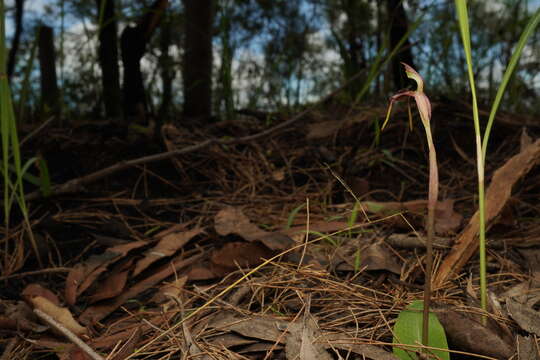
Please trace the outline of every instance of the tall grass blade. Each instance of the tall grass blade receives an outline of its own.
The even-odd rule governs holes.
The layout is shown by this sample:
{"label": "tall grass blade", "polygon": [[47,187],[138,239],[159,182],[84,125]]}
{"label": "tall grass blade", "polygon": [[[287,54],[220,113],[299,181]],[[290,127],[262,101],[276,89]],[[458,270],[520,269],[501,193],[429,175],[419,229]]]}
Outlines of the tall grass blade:
{"label": "tall grass blade", "polygon": [[485,160],[490,132],[497,112],[503,96],[510,79],[520,58],[524,47],[540,21],[540,9],[538,9],[528,22],[526,27],[521,35],[517,45],[513,52],[513,54],[504,74],[502,81],[498,89],[490,111],[489,117],[484,134],[482,144],[482,153]]}

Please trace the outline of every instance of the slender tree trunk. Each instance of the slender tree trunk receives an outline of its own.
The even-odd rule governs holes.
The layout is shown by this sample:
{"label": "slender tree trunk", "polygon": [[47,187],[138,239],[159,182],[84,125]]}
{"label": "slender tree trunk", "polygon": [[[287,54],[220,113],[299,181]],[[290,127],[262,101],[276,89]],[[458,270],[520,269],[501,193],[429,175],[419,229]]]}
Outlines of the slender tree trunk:
{"label": "slender tree trunk", "polygon": [[215,5],[215,0],[209,0],[205,1],[197,0],[183,0],[185,11],[185,44],[183,73],[184,87],[184,115],[187,117],[196,118],[209,119],[211,115],[212,75],[212,33]]}
{"label": "slender tree trunk", "polygon": [[56,63],[56,55],[55,51],[53,30],[50,26],[40,26],[39,46],[39,56],[41,79],[41,93],[42,111],[46,113],[59,114],[60,110],[60,92],[57,84]]}
{"label": "slender tree trunk", "polygon": [[171,21],[170,17],[163,22],[161,27],[160,46],[161,54],[159,60],[161,71],[161,78],[163,86],[162,100],[159,111],[158,122],[162,123],[169,114],[170,108],[172,101],[172,82],[174,78],[174,72],[172,68],[172,60],[169,51],[171,40]]}
{"label": "slender tree trunk", "polygon": [[115,0],[96,0],[98,11],[98,19],[100,27],[98,55],[102,74],[102,89],[106,116],[112,118],[119,117],[121,113],[121,95],[118,56],[118,45],[117,24],[115,10]]}
{"label": "slender tree trunk", "polygon": [[[390,48],[392,49],[398,44],[401,39],[408,31],[408,22],[402,0],[387,0],[387,11],[390,21]],[[405,87],[407,83],[407,80],[400,64],[402,62],[406,63],[415,69],[411,48],[411,44],[408,37],[404,42],[401,49],[392,60],[392,71],[394,84],[396,89],[401,89]]]}
{"label": "slender tree trunk", "polygon": [[[347,32],[346,36],[348,61],[346,61],[346,78],[349,79],[361,71],[366,68],[366,61],[362,52],[363,50],[362,35],[359,30],[358,23],[359,19],[356,18],[358,13],[357,8],[359,4],[357,0],[346,0],[342,3],[343,9],[347,16]],[[353,82],[349,88],[349,93],[352,99],[354,99],[364,84],[360,80]]]}
{"label": "slender tree trunk", "polygon": [[231,120],[234,115],[234,104],[232,82],[232,61],[234,50],[231,40],[231,30],[232,4],[228,4],[222,11],[220,24],[221,50],[221,65],[219,71],[219,80],[217,99],[215,109],[220,109],[217,111],[224,111],[225,117],[227,120]]}
{"label": "slender tree trunk", "polygon": [[23,24],[24,4],[24,0],[15,0],[15,30],[10,49],[7,67],[8,78],[11,79],[15,68],[16,61],[16,57],[18,50],[20,42],[20,38],[23,30]]}
{"label": "slender tree trunk", "polygon": [[124,118],[128,121],[135,120],[141,122],[146,122],[148,109],[145,94],[142,73],[140,67],[140,61],[146,50],[146,46],[161,19],[162,15],[168,4],[168,0],[156,0],[151,7],[138,22],[136,26],[129,26],[124,29],[121,36],[122,61],[124,69],[124,79],[122,89]]}

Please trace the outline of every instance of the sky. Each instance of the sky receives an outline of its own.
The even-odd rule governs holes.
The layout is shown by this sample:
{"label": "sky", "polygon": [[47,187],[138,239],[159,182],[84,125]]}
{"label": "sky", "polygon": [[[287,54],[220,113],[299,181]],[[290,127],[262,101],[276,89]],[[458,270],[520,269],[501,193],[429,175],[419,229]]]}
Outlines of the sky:
{"label": "sky", "polygon": [[[60,26],[60,20],[47,15],[46,7],[57,6],[58,0],[25,0],[25,19],[27,27],[27,32],[29,22],[39,20],[48,25],[52,24],[56,28],[56,32],[59,32]],[[66,49],[75,48],[88,45],[87,51],[91,50],[95,43],[80,44],[80,39],[89,38],[84,35],[85,27],[90,30],[92,27],[91,21],[87,18],[84,22],[74,17],[66,16],[64,24],[66,35],[64,39]],[[238,74],[242,64],[249,60],[260,64],[263,60],[260,47],[255,46],[250,48],[242,49],[237,52],[233,64],[233,68]],[[325,52],[318,55],[321,59],[329,64],[335,64],[340,62],[339,54],[334,50],[328,48]],[[235,87],[239,89],[248,88],[257,79],[242,77],[237,77],[235,80]],[[71,71],[82,65],[67,56],[64,63],[64,71]],[[8,17],[6,20],[6,30],[8,39],[13,32],[13,28],[12,13],[8,13]],[[315,43],[323,43],[325,38],[328,34],[321,32],[311,35],[311,40]],[[536,9],[540,6],[540,0],[529,0],[527,3],[531,10]],[[448,2],[446,0],[422,0],[419,2],[428,5],[435,5],[442,1]],[[7,8],[11,8],[15,0],[6,0],[6,4]],[[219,58],[215,55],[215,63],[218,68],[219,65]],[[496,2],[486,0],[490,5],[495,6]],[[245,97],[241,93],[239,97],[243,103]],[[149,68],[150,64],[146,62],[143,67]],[[523,54],[527,55],[527,49]],[[181,0],[174,0],[173,1],[178,2]],[[178,49],[174,50],[178,53]]]}

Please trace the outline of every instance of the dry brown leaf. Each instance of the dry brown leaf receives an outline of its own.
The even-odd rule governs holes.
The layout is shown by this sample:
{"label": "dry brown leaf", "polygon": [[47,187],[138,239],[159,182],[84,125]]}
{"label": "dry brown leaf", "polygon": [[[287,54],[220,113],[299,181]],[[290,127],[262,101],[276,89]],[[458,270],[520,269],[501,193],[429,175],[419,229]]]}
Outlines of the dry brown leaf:
{"label": "dry brown leaf", "polygon": [[317,139],[321,139],[332,135],[340,129],[344,122],[340,120],[328,120],[330,121],[325,121],[314,123],[309,124],[307,127],[308,132],[306,135],[306,139],[311,140]]}
{"label": "dry brown leaf", "polygon": [[464,216],[454,211],[454,199],[445,199],[445,200],[437,202],[435,213],[436,218],[435,223],[435,230],[437,234],[451,234],[455,233],[460,226]]}
{"label": "dry brown leaf", "polygon": [[534,336],[525,336],[517,335],[517,356],[518,356],[517,360],[539,360],[540,356]]}
{"label": "dry brown leaf", "polygon": [[206,261],[200,264],[197,264],[190,268],[186,275],[190,281],[204,280],[208,280],[218,278],[220,277],[220,273],[224,273],[222,274],[225,275],[231,271],[221,267],[220,271],[216,271],[215,266],[208,261]]}
{"label": "dry brown leaf", "polygon": [[103,281],[99,283],[96,289],[93,294],[88,297],[88,303],[92,304],[98,301],[112,298],[122,293],[126,284],[131,266],[133,262],[132,259],[118,269],[114,269]]}
{"label": "dry brown leaf", "polygon": [[[395,257],[389,250],[389,249],[379,243],[373,243],[367,247],[358,250],[359,262],[359,268],[369,270],[367,271],[382,270],[386,270],[397,274],[401,274],[401,267],[397,262]],[[337,270],[344,271],[355,271],[354,267],[356,254],[354,253],[347,255],[346,257],[347,262],[342,262],[337,266]]]}
{"label": "dry brown leaf", "polygon": [[111,301],[107,303],[95,305],[88,308],[80,315],[79,320],[86,325],[91,324],[104,318],[123,304],[127,300],[136,296],[142,292],[156,285],[160,282],[184,268],[194,263],[202,258],[203,254],[198,254],[184,260],[182,256],[180,256],[176,259],[156,270],[154,274],[140,281],[136,284]]}
{"label": "dry brown leaf", "polygon": [[38,324],[38,319],[32,311],[32,310],[26,302],[22,301],[12,301],[2,300],[0,303],[0,321],[0,329],[21,331],[31,331],[39,333],[48,330],[48,326]]}
{"label": "dry brown leaf", "polygon": [[[486,193],[486,225],[490,225],[503,208],[510,197],[512,188],[516,182],[524,176],[537,162],[540,157],[540,139],[539,139],[519,153],[511,158],[495,172]],[[444,259],[434,280],[435,286],[440,286],[454,274],[458,274],[464,265],[468,262],[470,258],[478,249],[478,242],[476,239],[479,229],[479,214],[478,210],[471,219],[466,227],[459,236],[449,255]]]}
{"label": "dry brown leaf", "polygon": [[508,298],[506,301],[507,310],[509,314],[523,330],[540,336],[540,312],[537,311],[530,307],[526,304],[522,304],[512,298]]}
{"label": "dry brown leaf", "polygon": [[92,360],[89,355],[88,355],[78,347],[76,346],[70,346],[69,348],[65,349],[54,349],[56,350],[56,354],[59,358],[59,360]]}
{"label": "dry brown leaf", "polygon": [[[318,222],[314,222],[309,224],[309,230],[311,231],[323,233],[330,233],[348,229],[350,225],[346,222],[340,221],[330,221],[328,222],[320,221]],[[304,234],[308,228],[304,225],[298,225],[282,231],[289,236],[294,236],[298,234]]]}
{"label": "dry brown leaf", "polygon": [[108,266],[126,256],[129,251],[142,247],[149,243],[142,241],[137,241],[126,244],[115,246],[108,249],[102,254],[91,256],[88,260],[73,267],[67,276],[65,290],[65,300],[70,305],[74,305],[78,296],[86,290],[98,278],[100,274],[106,271]]}
{"label": "dry brown leaf", "polygon": [[294,245],[294,243],[289,236],[279,232],[268,232],[260,229],[247,218],[240,209],[232,207],[226,207],[217,213],[215,217],[215,228],[217,233],[223,236],[234,234],[238,235],[250,242],[255,241],[260,241],[267,247],[272,250],[281,251],[288,249]]}
{"label": "dry brown leaf", "polygon": [[272,342],[278,341],[283,342],[285,341],[285,337],[281,336],[289,324],[287,321],[279,320],[271,317],[253,316],[250,318],[239,315],[229,312],[222,312],[217,314],[208,324],[208,326],[222,331],[233,331],[243,336]]}
{"label": "dry brown leaf", "polygon": [[[265,352],[271,351],[275,352],[279,351],[284,347],[281,345],[277,345],[270,343],[256,342],[258,343],[251,344],[246,346],[242,348],[237,352],[240,354],[244,354],[261,352]],[[247,359],[244,357],[238,358],[242,360]]]}
{"label": "dry brown leaf", "polygon": [[[399,227],[410,228],[410,222],[414,226],[419,225],[423,225],[424,219],[427,209],[427,200],[415,200],[404,202],[376,202],[368,201],[362,203],[366,211],[384,216],[390,216],[400,213],[404,213],[409,223],[405,222],[400,216],[393,216],[387,220],[395,222]],[[454,233],[460,227],[463,217],[458,213],[454,211],[454,199],[446,199],[437,202],[435,212],[436,217],[435,222],[435,231],[439,234],[443,234]],[[412,214],[414,219],[409,218]]]}
{"label": "dry brown leaf", "polygon": [[238,267],[247,268],[261,264],[263,260],[272,257],[273,253],[265,246],[258,242],[247,243],[243,242],[234,242],[232,243],[228,243],[220,249],[214,251],[211,257],[211,261],[216,265],[232,269],[237,269]]}
{"label": "dry brown leaf", "polygon": [[257,342],[257,340],[245,338],[236,334],[228,333],[220,335],[204,340],[216,346],[228,348],[240,346],[245,345],[249,345]]}
{"label": "dry brown leaf", "polygon": [[157,291],[153,296],[150,301],[158,304],[164,303],[172,298],[180,298],[181,294],[188,279],[188,276],[184,275],[176,279],[172,282],[161,285]]}
{"label": "dry brown leaf", "polygon": [[399,358],[391,353],[377,346],[369,344],[358,344],[358,339],[350,335],[358,330],[352,329],[350,333],[324,333],[324,339],[325,343],[329,344],[328,347],[340,349],[356,353],[364,358],[375,360],[399,360]]}
{"label": "dry brown leaf", "polygon": [[484,327],[480,322],[469,318],[462,313],[452,310],[437,311],[437,316],[443,326],[449,342],[452,343],[454,348],[459,350],[492,357],[499,359],[509,359],[514,353],[513,346],[500,335],[496,333],[496,322]]}
{"label": "dry brown leaf", "polygon": [[248,241],[253,241],[258,239],[266,234],[265,230],[260,229],[254,224],[248,218],[240,209],[232,207],[226,207],[217,213],[215,217],[215,229],[218,234],[224,236],[231,234],[235,234],[241,236]]}
{"label": "dry brown leaf", "polygon": [[51,291],[45,288],[38,284],[29,284],[24,289],[21,294],[26,301],[31,302],[31,299],[38,296],[45,298],[57,306],[60,306],[60,301],[56,295]]}
{"label": "dry brown leaf", "polygon": [[60,307],[56,305],[46,298],[39,296],[31,298],[31,302],[34,307],[42,311],[48,315],[68,329],[77,335],[82,335],[87,333],[87,329],[79,324],[74,318],[71,313],[67,308]]}
{"label": "dry brown leaf", "polygon": [[309,313],[302,321],[297,321],[289,325],[289,333],[286,337],[285,348],[285,352],[288,359],[310,360],[314,359],[329,360],[334,359],[325,348],[329,347],[320,341],[324,340],[315,320]]}
{"label": "dry brown leaf", "polygon": [[176,232],[165,235],[156,245],[145,252],[144,258],[138,261],[133,272],[133,277],[138,275],[154,262],[173,255],[192,239],[203,232],[203,228],[197,228],[183,232]]}
{"label": "dry brown leaf", "polygon": [[532,138],[528,135],[527,130],[525,126],[523,126],[522,129],[520,137],[520,151],[522,151],[527,147],[533,143]]}

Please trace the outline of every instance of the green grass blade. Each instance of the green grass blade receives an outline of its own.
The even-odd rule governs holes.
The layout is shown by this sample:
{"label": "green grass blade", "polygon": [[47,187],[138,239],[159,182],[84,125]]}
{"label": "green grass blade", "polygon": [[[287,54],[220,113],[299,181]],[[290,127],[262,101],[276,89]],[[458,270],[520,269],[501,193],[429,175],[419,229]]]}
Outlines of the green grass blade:
{"label": "green grass blade", "polygon": [[290,229],[299,211],[307,205],[304,203],[295,208],[291,211],[288,217],[287,224],[285,229]]}
{"label": "green grass blade", "polygon": [[494,120],[496,114],[507,86],[521,56],[524,47],[540,21],[540,10],[539,8],[533,16],[532,16],[527,25],[520,38],[505,72],[501,83],[498,89],[490,111],[489,117],[484,134],[482,144],[482,150],[483,158],[486,159],[487,146],[489,137]]}
{"label": "green grass blade", "polygon": [[44,196],[46,197],[50,196],[51,192],[51,186],[50,175],[47,164],[46,160],[41,156],[37,156],[37,163],[39,168],[40,180],[40,188]]}
{"label": "green grass blade", "polygon": [[472,97],[473,117],[476,142],[476,148],[478,183],[479,219],[479,245],[480,267],[480,286],[481,308],[487,312],[487,279],[486,256],[485,244],[486,242],[485,209],[484,178],[484,158],[482,148],[482,139],[479,120],[478,108],[472,61],[469,25],[469,20],[467,10],[467,4],[466,0],[455,0],[460,30],[465,53]]}

